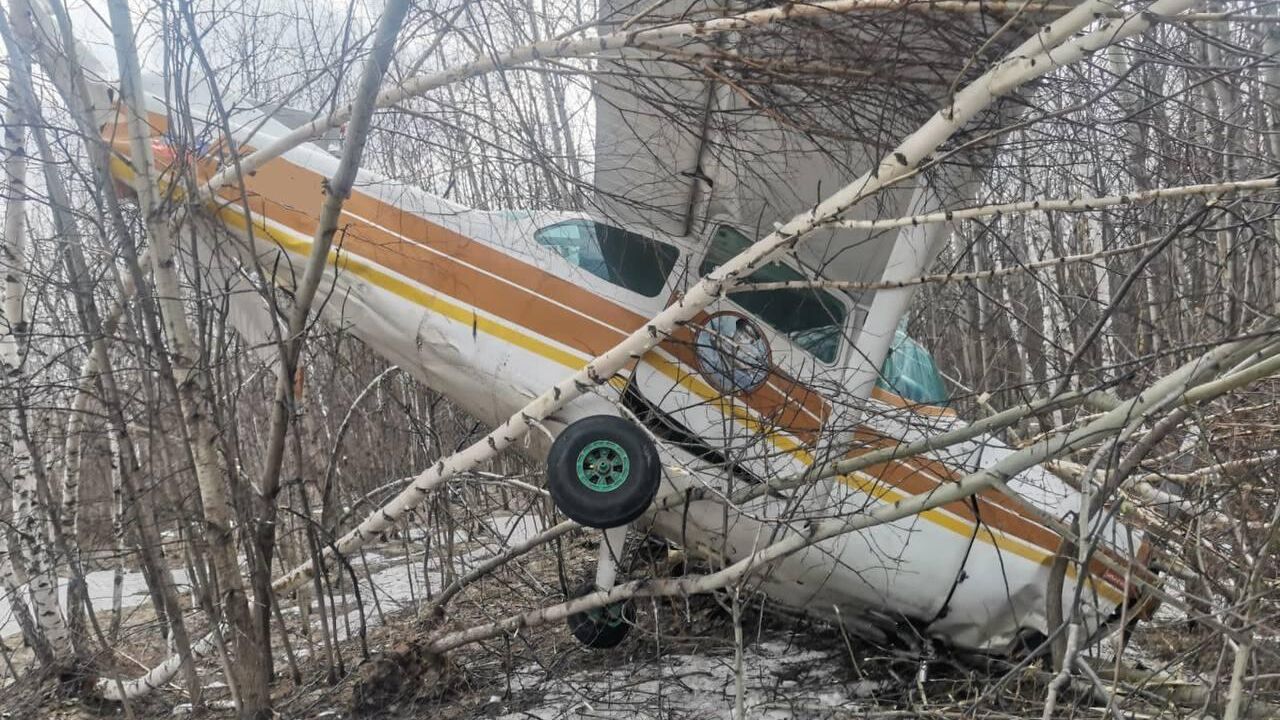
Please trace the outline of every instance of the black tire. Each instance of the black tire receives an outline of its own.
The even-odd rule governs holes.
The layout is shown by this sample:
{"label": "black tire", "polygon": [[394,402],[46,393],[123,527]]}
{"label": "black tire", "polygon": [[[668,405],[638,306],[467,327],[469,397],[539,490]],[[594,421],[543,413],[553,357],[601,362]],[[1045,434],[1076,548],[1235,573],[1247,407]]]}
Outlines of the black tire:
{"label": "black tire", "polygon": [[[609,649],[617,646],[627,637],[636,619],[634,604],[628,600],[622,602],[571,615],[567,619],[568,627],[576,639],[586,647],[594,649]],[[596,591],[593,581],[588,581],[577,587],[571,597],[578,598]]]}
{"label": "black tire", "polygon": [[606,529],[626,525],[644,513],[657,493],[660,482],[660,459],[655,445],[631,422],[613,415],[595,415],[571,423],[554,441],[547,458],[548,485],[552,499],[566,516],[587,527]]}

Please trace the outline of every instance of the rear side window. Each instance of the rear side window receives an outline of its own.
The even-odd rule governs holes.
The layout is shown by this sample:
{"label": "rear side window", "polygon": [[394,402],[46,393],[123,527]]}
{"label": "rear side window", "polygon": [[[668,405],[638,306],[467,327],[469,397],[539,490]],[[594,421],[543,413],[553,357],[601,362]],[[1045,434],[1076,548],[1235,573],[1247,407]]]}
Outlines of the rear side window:
{"label": "rear side window", "polygon": [[535,241],[551,248],[572,264],[611,283],[647,297],[655,297],[661,293],[678,257],[679,251],[674,246],[614,227],[589,220],[571,220],[547,227],[535,232]]}
{"label": "rear side window", "polygon": [[[835,296],[821,289],[776,289],[752,291],[732,291],[729,299],[789,338],[791,342],[824,362],[832,362],[837,358],[847,309]],[[713,234],[707,256],[699,268],[700,274],[704,276],[748,247],[752,243],[744,234],[729,226],[720,226]],[[759,268],[745,280],[749,283],[787,282],[806,279],[799,271],[781,262],[771,262]]]}
{"label": "rear side window", "polygon": [[925,405],[944,406],[949,401],[947,389],[931,354],[899,328],[895,333],[895,338],[881,370],[877,385],[909,401]]}

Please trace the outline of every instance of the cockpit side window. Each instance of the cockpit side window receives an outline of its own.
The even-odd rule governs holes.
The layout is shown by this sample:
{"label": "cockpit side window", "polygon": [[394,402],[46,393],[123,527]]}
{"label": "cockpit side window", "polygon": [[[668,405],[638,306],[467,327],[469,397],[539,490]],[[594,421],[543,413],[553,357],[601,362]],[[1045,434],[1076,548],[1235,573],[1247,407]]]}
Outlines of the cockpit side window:
{"label": "cockpit side window", "polygon": [[679,255],[678,249],[671,245],[608,225],[588,220],[569,220],[538,230],[534,237],[538,243],[553,249],[570,263],[613,284],[647,297],[655,297],[661,293]]}
{"label": "cockpit side window", "polygon": [[944,406],[949,400],[945,384],[930,353],[906,334],[903,330],[898,329],[876,385],[909,401],[925,405]]}
{"label": "cockpit side window", "polygon": [[[835,296],[823,290],[810,288],[731,292],[730,300],[761,319],[822,362],[833,362],[838,356],[847,309]],[[709,251],[698,271],[704,276],[748,247],[752,242],[739,231],[723,224],[712,235]],[[772,262],[759,268],[746,279],[747,283],[781,282],[807,279],[801,273],[788,265],[778,262]]]}

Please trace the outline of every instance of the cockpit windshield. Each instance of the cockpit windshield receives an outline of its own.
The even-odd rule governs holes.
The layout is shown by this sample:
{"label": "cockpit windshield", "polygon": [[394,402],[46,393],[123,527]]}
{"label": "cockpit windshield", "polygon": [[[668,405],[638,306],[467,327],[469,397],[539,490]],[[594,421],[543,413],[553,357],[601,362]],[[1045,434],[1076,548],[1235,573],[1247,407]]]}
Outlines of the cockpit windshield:
{"label": "cockpit windshield", "polygon": [[[818,288],[733,291],[730,300],[760,318],[795,344],[823,362],[831,363],[837,358],[847,311],[846,306],[832,294]],[[712,235],[709,252],[698,270],[704,276],[752,244],[746,236],[730,226],[720,225]],[[798,270],[780,262],[771,262],[759,268],[746,279],[746,283],[787,282],[807,279]]]}
{"label": "cockpit windshield", "polygon": [[553,249],[570,263],[613,284],[647,297],[654,297],[660,294],[679,256],[677,247],[644,236],[591,220],[570,220],[546,227],[536,232],[534,237],[537,242]]}

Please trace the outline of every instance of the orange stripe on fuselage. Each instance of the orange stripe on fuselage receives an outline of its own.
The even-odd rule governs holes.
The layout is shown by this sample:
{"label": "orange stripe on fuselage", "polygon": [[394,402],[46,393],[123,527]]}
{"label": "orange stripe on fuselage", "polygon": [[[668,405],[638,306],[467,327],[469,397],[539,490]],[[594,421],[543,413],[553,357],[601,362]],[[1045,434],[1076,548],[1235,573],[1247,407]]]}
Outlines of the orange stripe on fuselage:
{"label": "orange stripe on fuselage", "polygon": [[[959,501],[947,504],[943,508],[976,524],[981,516],[981,522],[1039,547],[1052,555],[1059,551],[1063,539],[1056,531],[1042,524],[1024,508],[1025,501],[1011,497],[993,488],[987,488],[972,497],[977,502],[978,515],[969,502]],[[947,464],[920,454],[904,460],[873,465],[861,471],[912,494],[926,494],[940,485],[937,481],[958,482],[960,478]],[[849,454],[853,457],[884,448],[903,445],[901,441],[863,427],[855,433],[855,439],[862,447]],[[1125,579],[1097,559],[1090,561],[1090,574],[1100,577],[1119,589],[1124,589]],[[1100,547],[1099,552],[1111,561],[1122,564],[1126,562],[1122,556],[1105,547]],[[1135,575],[1147,580],[1154,579],[1139,560],[1135,565]]]}

